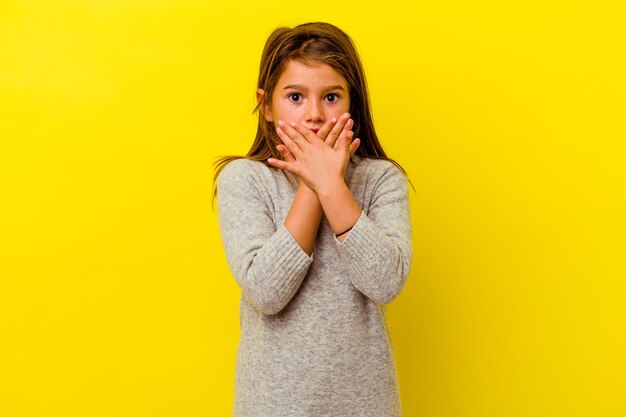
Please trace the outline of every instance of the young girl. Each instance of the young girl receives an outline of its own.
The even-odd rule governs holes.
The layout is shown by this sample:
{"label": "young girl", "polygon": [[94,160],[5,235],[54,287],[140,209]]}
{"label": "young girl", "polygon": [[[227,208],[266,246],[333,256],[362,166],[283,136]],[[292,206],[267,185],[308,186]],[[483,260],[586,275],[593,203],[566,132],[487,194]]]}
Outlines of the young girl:
{"label": "young girl", "polygon": [[402,416],[402,412],[392,343],[386,323],[386,305],[396,298],[406,282],[412,259],[411,226],[406,172],[394,161],[386,157],[374,130],[363,68],[351,39],[340,29],[328,23],[308,23],[291,28],[277,28],[268,38],[262,56],[257,94],[258,128],[254,143],[245,157],[227,156],[218,161],[215,176],[219,226],[229,268],[242,291],[240,307],[241,335],[236,366],[234,415],[243,417],[312,416]]}

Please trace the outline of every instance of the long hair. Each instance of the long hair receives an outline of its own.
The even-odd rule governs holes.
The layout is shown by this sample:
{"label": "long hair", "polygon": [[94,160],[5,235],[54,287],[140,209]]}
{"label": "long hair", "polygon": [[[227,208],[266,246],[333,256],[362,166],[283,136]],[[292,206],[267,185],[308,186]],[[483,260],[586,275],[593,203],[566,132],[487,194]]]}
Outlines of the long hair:
{"label": "long hair", "polygon": [[[212,208],[217,192],[217,179],[224,166],[233,160],[243,158],[264,162],[269,158],[284,159],[275,146],[282,143],[272,124],[265,119],[264,110],[271,102],[272,94],[279,79],[291,59],[309,65],[314,63],[327,64],[341,74],[347,81],[350,98],[350,115],[354,121],[353,130],[355,138],[359,138],[361,143],[354,154],[363,157],[388,160],[395,165],[408,177],[401,165],[387,156],[380,143],[374,127],[365,74],[355,46],[350,37],[336,26],[323,22],[312,22],[299,25],[293,28],[281,27],[274,30],[269,36],[263,49],[257,86],[265,91],[252,114],[258,112],[258,123],[256,135],[251,148],[245,156],[229,155],[220,157],[214,163],[216,171],[213,180]],[[284,175],[292,187],[296,186],[283,170]]]}

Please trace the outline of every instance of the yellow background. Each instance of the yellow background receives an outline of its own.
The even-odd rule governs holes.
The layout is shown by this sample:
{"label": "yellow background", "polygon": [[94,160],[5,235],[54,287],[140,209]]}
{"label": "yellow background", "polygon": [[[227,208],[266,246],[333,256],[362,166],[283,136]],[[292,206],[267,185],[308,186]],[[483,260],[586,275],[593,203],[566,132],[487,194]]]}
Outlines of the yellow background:
{"label": "yellow background", "polygon": [[218,155],[246,153],[255,134],[254,93],[260,55],[267,35],[277,26],[319,20],[332,22],[354,37],[368,76],[376,126],[387,153],[406,168],[417,190],[411,196],[415,259],[406,288],[389,307],[389,323],[397,359],[404,411],[407,417],[626,416],[625,116],[624,14],[617,1],[517,1],[345,2],[183,1],[13,1],[1,0],[0,11],[0,416],[230,416],[239,332],[239,289],[228,270],[218,233],[216,212],[211,211],[212,163]]}

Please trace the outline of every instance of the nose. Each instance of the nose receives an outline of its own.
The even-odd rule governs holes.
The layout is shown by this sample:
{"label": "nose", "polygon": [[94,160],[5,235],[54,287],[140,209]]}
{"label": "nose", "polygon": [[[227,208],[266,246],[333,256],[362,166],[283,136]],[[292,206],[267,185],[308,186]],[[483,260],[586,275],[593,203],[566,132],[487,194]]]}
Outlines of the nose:
{"label": "nose", "polygon": [[323,122],[324,117],[322,108],[319,103],[315,100],[310,100],[306,109],[305,121],[309,123],[316,123]]}

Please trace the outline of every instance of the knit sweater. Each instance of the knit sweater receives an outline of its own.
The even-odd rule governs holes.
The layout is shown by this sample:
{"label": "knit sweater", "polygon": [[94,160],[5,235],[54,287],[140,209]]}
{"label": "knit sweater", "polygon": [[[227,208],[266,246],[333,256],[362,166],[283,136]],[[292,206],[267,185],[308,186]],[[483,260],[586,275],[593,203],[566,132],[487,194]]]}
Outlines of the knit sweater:
{"label": "knit sweater", "polygon": [[[399,295],[406,281],[412,261],[411,225],[407,181],[403,173],[389,161],[353,155],[343,177],[361,209],[361,215],[342,243],[337,239],[326,218],[322,217],[311,256],[304,252],[284,224],[297,190],[290,185],[281,170],[259,161],[237,159],[227,164],[219,174],[217,185],[219,227],[228,265],[242,293],[240,304],[240,338],[236,361],[234,417],[333,416],[399,417],[402,413],[393,347],[386,319],[386,306]],[[295,182],[294,175],[285,171]]]}

